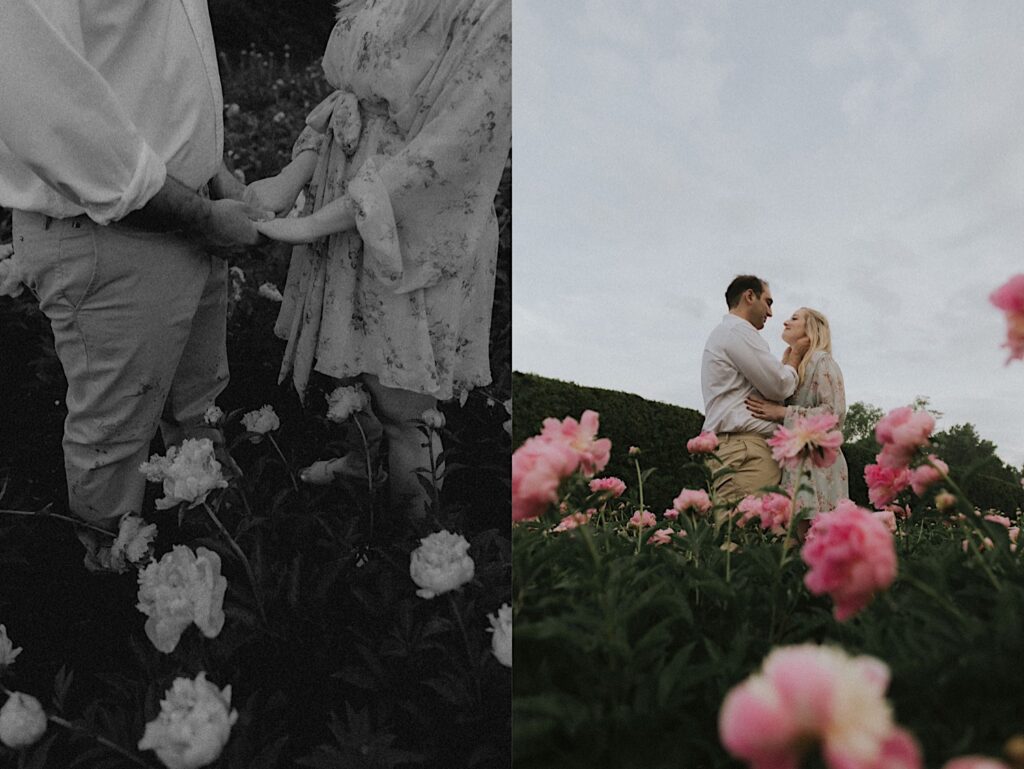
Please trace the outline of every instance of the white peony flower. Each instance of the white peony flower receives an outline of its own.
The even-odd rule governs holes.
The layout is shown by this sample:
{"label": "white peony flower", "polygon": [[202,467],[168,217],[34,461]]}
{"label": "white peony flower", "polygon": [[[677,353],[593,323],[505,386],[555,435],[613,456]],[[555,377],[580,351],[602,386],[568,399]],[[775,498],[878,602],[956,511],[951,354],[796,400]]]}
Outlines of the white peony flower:
{"label": "white peony flower", "polygon": [[24,289],[25,272],[22,264],[18,256],[14,251],[12,244],[1,244],[0,249],[0,296],[18,297]]}
{"label": "white peony flower", "polygon": [[276,285],[269,282],[265,282],[259,286],[258,291],[259,295],[276,302],[283,302],[283,297]]}
{"label": "white peony flower", "polygon": [[437,409],[432,408],[424,411],[421,416],[421,420],[425,423],[426,426],[434,430],[440,430],[445,426],[446,422],[444,414]]}
{"label": "white peony flower", "polygon": [[222,409],[215,405],[211,405],[204,414],[204,422],[209,425],[215,426],[220,424],[223,420],[225,415]]}
{"label": "white peony flower", "polygon": [[12,692],[0,711],[0,741],[9,748],[18,749],[32,745],[45,733],[47,725],[47,717],[39,701],[30,695],[19,692]]}
{"label": "white peony flower", "polygon": [[366,410],[370,404],[370,397],[360,384],[349,386],[340,386],[326,396],[328,404],[327,418],[331,421],[338,423],[345,421],[357,411]]}
{"label": "white peony flower", "polygon": [[228,487],[223,476],[220,463],[214,458],[214,447],[212,441],[207,438],[184,440],[180,447],[171,447],[164,458],[154,454],[149,461],[141,464],[139,469],[150,482],[162,482],[165,496],[156,501],[156,509],[168,509],[187,501],[192,508],[204,502],[208,494],[215,489]]}
{"label": "white peony flower", "polygon": [[512,667],[512,609],[508,604],[504,604],[499,608],[497,617],[489,613],[487,617],[492,627],[487,630],[492,633],[492,651],[494,655],[501,664],[508,667]]}
{"label": "white peony flower", "polygon": [[231,729],[238,717],[237,711],[231,709],[231,685],[226,685],[223,690],[205,679],[205,672],[200,672],[194,680],[182,677],[176,678],[161,704],[161,711],[155,719],[147,723],[144,734],[138,744],[138,750],[154,750],[157,756],[168,769],[196,769],[213,763],[220,755],[230,736]]}
{"label": "white peony flower", "polygon": [[113,567],[121,569],[126,568],[128,564],[139,564],[152,556],[153,549],[152,545],[157,533],[157,524],[147,524],[141,517],[129,514],[122,517],[119,524],[119,532],[110,549],[111,563]]}
{"label": "white peony flower", "polygon": [[257,435],[252,437],[253,442],[259,442],[261,436],[280,427],[280,421],[272,406],[265,405],[259,409],[246,413],[242,418],[242,423],[246,430]]}
{"label": "white peony flower", "polygon": [[221,562],[219,554],[199,546],[195,552],[183,545],[177,545],[158,562],[151,563],[139,573],[138,609],[148,617],[145,626],[145,633],[160,652],[169,653],[176,647],[182,633],[194,622],[207,638],[217,637],[222,628],[225,620],[223,602],[228,580],[220,574]]}
{"label": "white peony flower", "polygon": [[0,623],[0,670],[13,664],[18,654],[22,651],[21,647],[15,648],[7,635],[6,627]]}
{"label": "white peony flower", "polygon": [[469,542],[461,535],[451,533],[445,530],[431,534],[420,540],[422,545],[412,552],[410,563],[410,574],[413,580],[421,589],[416,591],[417,596],[428,599],[460,587],[474,577],[474,561],[468,554]]}

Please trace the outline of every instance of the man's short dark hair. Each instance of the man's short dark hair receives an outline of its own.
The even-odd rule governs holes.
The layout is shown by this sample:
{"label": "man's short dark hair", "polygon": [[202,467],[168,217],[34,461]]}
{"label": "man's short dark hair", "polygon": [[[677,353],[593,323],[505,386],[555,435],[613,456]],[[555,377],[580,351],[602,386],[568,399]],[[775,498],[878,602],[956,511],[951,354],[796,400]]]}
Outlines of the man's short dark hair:
{"label": "man's short dark hair", "polygon": [[755,296],[760,297],[768,283],[753,275],[740,275],[735,277],[728,287],[725,294],[728,308],[732,309],[738,306],[740,298],[746,290],[754,290]]}

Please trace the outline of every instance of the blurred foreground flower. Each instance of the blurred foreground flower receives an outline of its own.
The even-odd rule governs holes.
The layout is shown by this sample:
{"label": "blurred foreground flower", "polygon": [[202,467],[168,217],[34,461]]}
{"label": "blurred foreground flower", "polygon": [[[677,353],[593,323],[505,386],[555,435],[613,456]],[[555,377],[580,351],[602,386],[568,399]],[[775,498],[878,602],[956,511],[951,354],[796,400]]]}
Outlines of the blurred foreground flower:
{"label": "blurred foreground flower", "polygon": [[806,753],[817,746],[828,769],[921,769],[920,751],[912,737],[893,723],[891,709],[884,696],[889,680],[889,670],[881,660],[866,656],[852,657],[840,648],[807,644],[777,648],[765,658],[761,670],[729,691],[719,714],[719,733],[723,746],[733,755],[756,769],[796,769]]}
{"label": "blurred foreground flower", "polygon": [[0,624],[0,670],[11,665],[15,662],[15,658],[21,653],[22,649],[21,647],[14,648],[12,641],[8,638],[6,628],[3,624]]}
{"label": "blurred foreground flower", "polygon": [[835,603],[834,616],[839,622],[849,619],[871,602],[875,593],[888,587],[896,577],[897,559],[893,537],[886,523],[849,500],[842,500],[834,511],[821,513],[814,518],[800,556],[810,568],[804,579],[807,587],[814,595],[829,594]]}
{"label": "blurred foreground flower", "polygon": [[780,426],[767,442],[772,448],[772,457],[783,467],[796,470],[804,460],[809,460],[815,467],[829,467],[835,462],[843,437],[840,431],[834,429],[838,422],[838,417],[832,413],[796,418],[792,429]]}
{"label": "blurred foreground flower", "polygon": [[492,633],[492,653],[501,664],[507,667],[512,667],[512,636],[513,632],[512,619],[512,609],[508,604],[504,604],[499,608],[497,617],[491,613],[487,615],[491,627],[487,631]]}
{"label": "blurred foreground flower", "polygon": [[1006,341],[1002,346],[1007,347],[1010,352],[1006,364],[1013,360],[1019,360],[1024,359],[1024,275],[1016,275],[993,292],[989,298],[993,305],[1004,311],[1007,323],[1007,336]]}
{"label": "blurred foreground flower", "polygon": [[154,750],[167,769],[194,769],[211,764],[218,758],[230,736],[231,729],[238,717],[237,711],[231,709],[231,685],[226,685],[223,690],[205,679],[205,672],[200,672],[194,680],[182,677],[176,678],[161,704],[161,711],[155,719],[147,723],[144,734],[138,744],[138,750]]}
{"label": "blurred foreground flower", "polygon": [[699,435],[689,440],[686,445],[688,453],[693,454],[699,454],[712,453],[718,448],[719,442],[716,434],[711,431],[702,431]]}
{"label": "blurred foreground flower", "polygon": [[912,476],[910,471],[907,467],[893,468],[878,463],[865,466],[864,476],[868,489],[869,501],[879,509],[893,501],[898,495],[912,483]]}
{"label": "blurred foreground flower", "polygon": [[259,409],[246,413],[242,418],[242,423],[246,430],[255,434],[251,439],[254,443],[259,442],[264,434],[280,428],[280,421],[271,405],[264,405]]}
{"label": "blurred foreground flower", "polygon": [[224,624],[223,601],[228,582],[221,574],[221,561],[218,554],[203,547],[198,547],[195,552],[185,545],[177,545],[158,562],[151,563],[139,573],[138,609],[148,617],[144,627],[147,635],[159,652],[170,653],[176,647],[181,635],[193,622],[207,638],[213,638],[219,634]]}
{"label": "blurred foreground flower", "polygon": [[327,419],[336,423],[344,422],[356,412],[368,409],[370,405],[370,397],[360,384],[341,386],[336,388],[329,394],[325,396],[328,404]]}
{"label": "blurred foreground flower", "polygon": [[204,502],[208,494],[215,489],[228,487],[223,476],[220,463],[214,458],[214,445],[208,438],[184,440],[180,447],[171,446],[165,457],[153,455],[148,462],[143,462],[138,469],[152,482],[163,482],[164,497],[156,501],[156,509],[168,509],[187,501],[192,508]]}
{"label": "blurred foreground flower", "polygon": [[445,531],[435,532],[420,540],[421,545],[411,553],[410,564],[410,576],[419,587],[415,594],[423,598],[429,599],[458,588],[472,579],[474,575],[474,560],[468,555],[469,543],[462,535]]}
{"label": "blurred foreground flower", "polygon": [[45,733],[47,725],[47,717],[39,701],[30,695],[19,692],[11,692],[6,702],[0,710],[0,741],[9,748],[18,749],[32,745]]}
{"label": "blurred foreground flower", "polygon": [[558,489],[562,480],[569,477],[579,465],[578,455],[570,446],[559,442],[552,442],[538,436],[527,439],[512,455],[512,521],[519,521],[537,518],[558,501]]}
{"label": "blurred foreground flower", "polygon": [[925,491],[948,476],[949,468],[947,464],[933,454],[928,457],[929,463],[925,463],[910,471],[910,483],[914,493],[918,496],[923,496]]}
{"label": "blurred foreground flower", "polygon": [[1011,769],[1008,765],[1001,761],[990,757],[982,756],[964,756],[952,759],[943,765],[942,769]]}

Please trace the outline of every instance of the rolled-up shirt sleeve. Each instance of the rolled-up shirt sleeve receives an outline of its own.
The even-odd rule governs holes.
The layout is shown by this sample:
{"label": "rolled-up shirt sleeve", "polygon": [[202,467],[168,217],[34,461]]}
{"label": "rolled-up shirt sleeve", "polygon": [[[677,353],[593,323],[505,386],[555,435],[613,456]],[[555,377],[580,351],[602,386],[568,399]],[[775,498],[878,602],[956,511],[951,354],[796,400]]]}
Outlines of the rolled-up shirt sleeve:
{"label": "rolled-up shirt sleeve", "polygon": [[772,355],[766,343],[759,336],[751,326],[748,334],[745,330],[734,329],[732,343],[728,345],[728,353],[736,369],[767,399],[782,402],[794,393],[799,383],[797,371],[792,367],[783,364]]}
{"label": "rolled-up shirt sleeve", "polygon": [[30,0],[2,0],[3,22],[0,26],[0,80],[4,104],[0,112],[0,152],[19,162],[61,195],[84,209],[91,219],[103,225],[143,206],[165,184],[166,166],[140,135],[110,86]]}

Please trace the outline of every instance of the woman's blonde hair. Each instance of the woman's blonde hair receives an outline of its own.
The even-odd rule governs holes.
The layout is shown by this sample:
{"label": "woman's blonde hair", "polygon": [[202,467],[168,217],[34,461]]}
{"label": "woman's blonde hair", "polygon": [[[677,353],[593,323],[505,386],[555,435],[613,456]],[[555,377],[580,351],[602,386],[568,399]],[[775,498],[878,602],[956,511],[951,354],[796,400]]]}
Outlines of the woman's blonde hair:
{"label": "woman's blonde hair", "polygon": [[801,361],[797,369],[800,384],[804,381],[806,372],[812,353],[820,350],[828,353],[832,351],[830,327],[826,318],[821,312],[807,307],[802,307],[797,311],[803,313],[805,326],[804,331],[810,341],[809,349]]}

